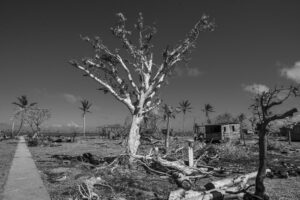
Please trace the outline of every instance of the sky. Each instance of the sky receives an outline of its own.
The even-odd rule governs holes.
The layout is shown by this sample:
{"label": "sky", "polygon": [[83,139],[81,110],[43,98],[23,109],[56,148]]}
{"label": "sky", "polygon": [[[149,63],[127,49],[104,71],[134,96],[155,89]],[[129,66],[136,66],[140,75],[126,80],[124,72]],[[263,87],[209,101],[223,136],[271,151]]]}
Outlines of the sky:
{"label": "sky", "polygon": [[[127,27],[133,27],[138,13],[142,12],[146,23],[150,24],[155,23],[159,31],[154,40],[155,49],[154,60],[161,58],[162,50],[168,45],[173,45],[185,37],[188,32],[204,13],[214,19],[217,26],[214,32],[202,33],[197,42],[197,47],[193,51],[187,67],[184,63],[177,66],[176,75],[170,80],[170,84],[162,89],[161,94],[164,103],[176,106],[183,100],[189,100],[193,107],[192,112],[187,114],[186,128],[191,129],[194,119],[198,122],[204,121],[204,115],[201,110],[205,103],[211,104],[216,109],[212,117],[225,112],[235,115],[242,112],[249,114],[249,107],[253,91],[253,85],[262,89],[281,84],[286,85],[300,83],[300,2],[296,0],[284,1],[233,0],[221,1],[180,0],[150,1],[143,0],[77,1],[9,1],[1,0],[0,5],[0,122],[9,123],[15,109],[12,103],[20,95],[27,95],[30,102],[38,102],[39,107],[51,109],[52,118],[47,123],[54,126],[77,124],[81,125],[80,99],[85,98],[93,103],[92,113],[87,116],[87,126],[100,126],[106,124],[123,123],[129,112],[125,106],[109,95],[97,90],[99,86],[92,80],[82,76],[81,72],[68,64],[68,60],[75,59],[79,60],[84,57],[93,55],[89,45],[80,39],[80,35],[87,36],[100,36],[108,47],[117,45],[109,30],[116,21],[115,13],[121,12],[128,18]],[[180,128],[182,116],[178,115],[173,123],[175,128]],[[286,107],[293,106],[299,107],[299,100],[289,101]]]}

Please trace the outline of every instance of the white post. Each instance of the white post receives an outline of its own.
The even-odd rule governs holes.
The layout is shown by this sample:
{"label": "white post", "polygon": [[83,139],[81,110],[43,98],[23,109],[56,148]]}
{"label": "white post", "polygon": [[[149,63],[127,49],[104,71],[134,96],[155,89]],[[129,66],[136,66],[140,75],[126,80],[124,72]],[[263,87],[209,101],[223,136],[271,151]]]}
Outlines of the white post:
{"label": "white post", "polygon": [[188,140],[188,152],[189,166],[192,167],[194,166],[194,158],[193,151],[194,141],[192,140]]}

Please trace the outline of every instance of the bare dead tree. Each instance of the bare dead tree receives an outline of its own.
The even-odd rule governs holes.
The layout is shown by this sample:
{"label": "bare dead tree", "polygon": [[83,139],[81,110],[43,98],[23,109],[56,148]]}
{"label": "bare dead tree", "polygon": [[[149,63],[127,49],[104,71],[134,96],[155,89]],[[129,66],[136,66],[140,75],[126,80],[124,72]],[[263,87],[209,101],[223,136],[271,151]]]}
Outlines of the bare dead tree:
{"label": "bare dead tree", "polygon": [[158,92],[174,68],[176,64],[181,61],[185,61],[187,57],[195,46],[196,41],[200,33],[204,31],[210,31],[214,29],[214,23],[209,20],[208,16],[204,15],[201,18],[195,25],[184,40],[173,47],[167,46],[162,54],[162,61],[160,64],[155,62],[152,50],[152,40],[156,32],[155,26],[144,25],[144,19],[141,13],[139,14],[136,25],[134,26],[137,33],[137,44],[135,44],[129,39],[133,32],[126,28],[126,17],[121,13],[117,13],[118,21],[111,29],[112,34],[121,42],[123,51],[119,49],[111,50],[105,45],[99,37],[92,39],[85,37],[82,38],[91,45],[95,54],[93,58],[84,58],[81,63],[73,60],[69,62],[77,68],[83,71],[85,75],[91,78],[101,85],[100,90],[113,95],[116,99],[124,104],[129,110],[132,116],[132,121],[128,137],[127,150],[130,155],[136,155],[140,142],[140,137],[139,133],[140,125],[146,113],[159,106],[161,101],[158,96]]}
{"label": "bare dead tree", "polygon": [[267,195],[265,193],[264,179],[266,174],[266,167],[267,149],[266,138],[268,131],[269,126],[272,121],[284,119],[293,115],[297,111],[296,107],[280,114],[274,114],[272,110],[276,107],[286,102],[290,97],[294,96],[298,96],[298,87],[291,86],[289,87],[282,87],[280,88],[276,87],[273,89],[259,93],[254,97],[254,103],[250,107],[253,111],[254,115],[256,116],[258,120],[257,124],[257,128],[259,132],[259,162],[258,173],[256,179],[256,187],[255,194],[263,199],[267,199]]}
{"label": "bare dead tree", "polygon": [[36,108],[32,108],[27,112],[26,119],[25,119],[27,123],[31,128],[34,134],[34,137],[39,135],[39,134],[41,130],[41,125],[47,120],[51,117],[51,114],[49,110],[47,109]]}

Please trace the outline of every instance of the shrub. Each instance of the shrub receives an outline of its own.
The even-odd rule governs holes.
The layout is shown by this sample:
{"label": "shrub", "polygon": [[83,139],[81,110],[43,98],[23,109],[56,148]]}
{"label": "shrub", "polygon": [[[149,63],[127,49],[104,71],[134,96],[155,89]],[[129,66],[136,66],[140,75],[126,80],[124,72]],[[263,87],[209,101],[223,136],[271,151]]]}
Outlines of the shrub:
{"label": "shrub", "polygon": [[267,144],[267,150],[269,150],[282,151],[285,147],[283,144],[278,141],[273,141],[269,140]]}
{"label": "shrub", "polygon": [[39,145],[37,144],[39,144],[37,139],[29,139],[28,142],[27,142],[29,147],[35,147]]}

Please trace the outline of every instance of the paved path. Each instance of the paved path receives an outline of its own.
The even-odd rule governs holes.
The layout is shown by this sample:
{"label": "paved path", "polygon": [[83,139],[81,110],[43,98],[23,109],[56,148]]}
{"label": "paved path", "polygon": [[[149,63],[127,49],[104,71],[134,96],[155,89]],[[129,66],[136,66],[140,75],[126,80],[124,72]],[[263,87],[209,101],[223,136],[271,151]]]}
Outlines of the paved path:
{"label": "paved path", "polygon": [[41,179],[35,164],[25,142],[24,137],[20,137],[20,139],[16,151],[12,164],[4,190],[4,200],[50,200],[49,195],[46,190]]}

